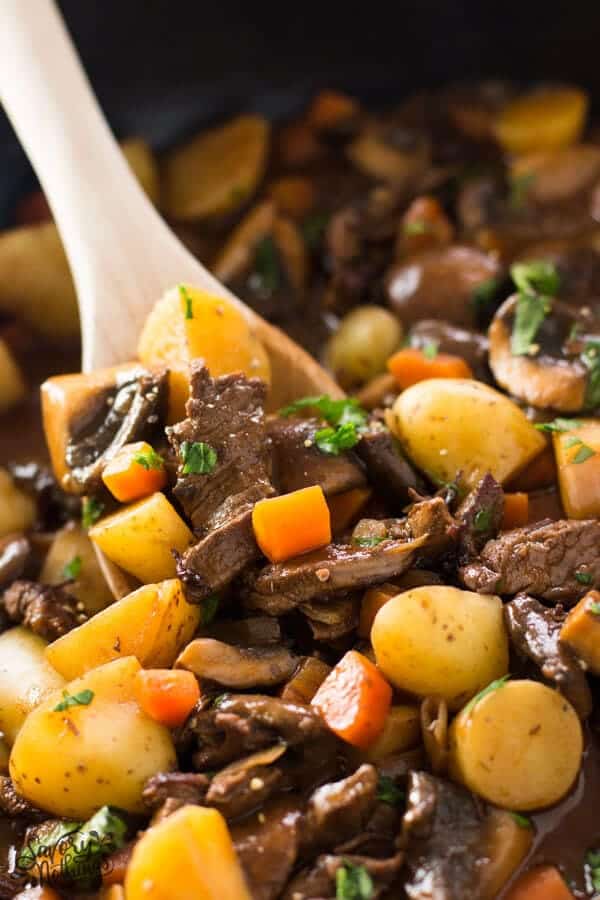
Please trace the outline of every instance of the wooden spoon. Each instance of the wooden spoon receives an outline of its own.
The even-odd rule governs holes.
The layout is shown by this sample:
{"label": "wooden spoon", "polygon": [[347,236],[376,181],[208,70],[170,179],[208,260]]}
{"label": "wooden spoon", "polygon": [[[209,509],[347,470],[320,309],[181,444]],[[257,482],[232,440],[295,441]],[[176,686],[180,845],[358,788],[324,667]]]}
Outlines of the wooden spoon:
{"label": "wooden spoon", "polygon": [[271,409],[303,395],[324,392],[341,397],[340,388],[315,360],[277,328],[269,324],[224,287],[184,247],[161,218],[132,175],[104,119],[57,8],[51,0],[2,0],[0,7],[0,99],[35,170],[49,202],[67,254],[77,290],[83,341],[82,367],[84,372],[133,359],[142,324],[154,302],[169,288],[184,281],[231,299],[242,311],[269,354],[272,367]]}
{"label": "wooden spoon", "polygon": [[[0,99],[35,170],[49,202],[67,254],[77,290],[82,333],[82,367],[85,372],[133,359],[141,327],[153,303],[170,287],[185,281],[231,299],[242,311],[269,354],[273,381],[268,404],[273,410],[302,395],[324,393],[342,397],[341,389],[315,360],[277,328],[269,324],[224,287],[185,248],[166,225],[135,180],[101,112],[60,15],[52,0],[2,0],[0,7]],[[98,550],[99,561],[113,595],[118,598],[128,593],[136,584]]]}

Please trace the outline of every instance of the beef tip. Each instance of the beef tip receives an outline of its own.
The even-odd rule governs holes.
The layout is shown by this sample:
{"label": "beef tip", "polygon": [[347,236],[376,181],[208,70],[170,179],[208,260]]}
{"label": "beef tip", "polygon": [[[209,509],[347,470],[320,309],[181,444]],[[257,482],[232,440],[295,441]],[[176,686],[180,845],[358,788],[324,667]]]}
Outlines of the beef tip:
{"label": "beef tip", "polygon": [[[250,562],[259,556],[251,524],[252,508],[257,501],[274,493],[270,480],[270,445],[266,434],[263,409],[267,386],[260,380],[233,373],[213,380],[202,363],[192,363],[191,397],[186,406],[188,417],[169,430],[169,439],[181,463],[174,493],[200,537],[199,542],[190,548],[178,562],[178,573],[189,589],[190,599],[200,601],[229,582]],[[218,454],[215,468],[208,474],[183,474],[182,444],[200,442],[208,444]]]}
{"label": "beef tip", "polygon": [[[327,854],[319,856],[313,864],[299,872],[288,884],[281,900],[333,900],[336,896],[336,878],[338,869],[345,867],[360,867],[365,868],[373,883],[373,891],[370,895],[371,900],[375,900],[385,894],[386,889],[394,883],[403,865],[403,854],[398,852],[393,857],[382,859],[359,855],[346,854],[342,855]],[[388,896],[400,896],[395,893]]]}
{"label": "beef tip", "polygon": [[23,574],[31,552],[31,547],[27,538],[21,534],[10,534],[0,540],[0,586],[2,587],[21,577]]}
{"label": "beef tip", "polygon": [[408,784],[408,803],[403,822],[403,831],[409,875],[405,887],[406,895],[413,900],[478,900],[478,855],[485,819],[485,808],[465,789],[423,772],[410,772]]}
{"label": "beef tip", "polygon": [[356,596],[317,598],[302,604],[299,608],[306,617],[315,640],[330,642],[346,635],[353,631],[358,624],[360,597]]}
{"label": "beef tip", "polygon": [[267,430],[273,447],[273,482],[281,493],[287,493],[312,485],[320,485],[326,495],[333,495],[365,485],[365,477],[360,465],[352,453],[348,451],[335,456],[322,453],[314,444],[314,433],[322,427],[322,423],[314,419],[307,420],[283,418],[279,416],[272,416],[267,423]]}
{"label": "beef tip", "polygon": [[67,591],[65,585],[45,585],[34,581],[16,580],[3,594],[2,603],[11,622],[22,624],[48,641],[52,641],[73,629],[85,620],[79,601]]}
{"label": "beef tip", "polygon": [[455,513],[455,517],[460,526],[459,543],[459,559],[464,562],[477,556],[489,540],[496,537],[501,526],[504,507],[504,493],[501,486],[488,472],[459,506]]}
{"label": "beef tip", "polygon": [[475,374],[480,379],[486,380],[489,376],[487,365],[488,342],[486,337],[479,333],[470,329],[458,327],[450,323],[434,319],[428,319],[419,322],[412,327],[410,334],[410,342],[412,346],[422,348],[434,344],[440,352],[459,356],[466,360]]}
{"label": "beef tip", "polygon": [[75,422],[70,423],[71,433],[65,456],[69,471],[64,480],[66,489],[77,494],[93,493],[102,487],[101,477],[105,461],[127,443],[152,438],[163,418],[167,393],[167,373],[153,374],[138,370],[117,378],[115,386],[98,392],[94,403],[86,405],[85,413]]}
{"label": "beef tip", "polygon": [[[397,527],[407,529],[410,536],[414,541],[427,538],[421,555],[428,560],[434,560],[448,552],[454,546],[459,530],[456,522],[450,513],[446,503],[440,495],[415,502],[409,508],[405,525],[404,527],[401,519]],[[391,534],[396,533],[392,525]]]}
{"label": "beef tip", "polygon": [[408,489],[424,490],[424,484],[421,478],[402,454],[397,441],[390,432],[382,423],[373,418],[355,448],[356,453],[362,460],[366,467],[369,480],[388,497],[403,505],[409,500]]}
{"label": "beef tip", "polygon": [[292,674],[299,660],[284,646],[255,648],[249,647],[237,647],[209,638],[198,638],[187,645],[177,659],[176,666],[191,671],[201,679],[213,681],[228,688],[245,689],[261,686],[273,686],[287,680]]}
{"label": "beef tip", "polygon": [[201,804],[204,798],[209,785],[208,777],[200,773],[170,772],[163,772],[149,778],[144,787],[142,796],[144,802],[149,809],[156,809],[168,800],[177,800],[182,804]]}
{"label": "beef tip", "polygon": [[376,796],[378,779],[376,768],[369,764],[363,764],[351,775],[339,781],[321,786],[313,793],[308,802],[302,837],[304,851],[332,848],[362,831],[374,810],[377,802]]}
{"label": "beef tip", "polygon": [[43,812],[35,807],[17,793],[10,777],[5,775],[0,775],[0,813],[10,819],[15,818],[21,818],[31,821],[37,821],[47,818],[47,813]]}
{"label": "beef tip", "polygon": [[523,591],[554,602],[558,601],[575,602],[585,594],[589,587],[577,581],[576,572],[584,570],[592,576],[592,583],[600,585],[600,522],[596,520],[569,520],[554,521],[546,520],[509,531],[488,542],[477,559],[463,567],[458,574],[466,588],[483,593],[496,593],[513,595]]}
{"label": "beef tip", "polygon": [[271,764],[286,753],[286,745],[281,743],[253,754],[249,757],[232,763],[212,778],[205,800],[206,804],[217,808],[229,820],[237,819],[259,808],[277,792],[290,787],[281,767]]}
{"label": "beef tip", "polygon": [[16,484],[35,499],[37,507],[37,516],[36,527],[43,531],[55,531],[72,519],[79,519],[81,514],[81,502],[79,498],[62,490],[49,467],[35,461],[31,461],[23,463],[11,463],[8,468]]}
{"label": "beef tip", "polygon": [[210,708],[194,713],[185,728],[196,745],[194,764],[199,769],[214,769],[280,741],[291,747],[313,743],[320,744],[323,754],[327,754],[332,735],[318,714],[311,707],[285,702],[277,698],[257,694],[227,694]]}
{"label": "beef tip", "polygon": [[572,704],[582,719],[590,715],[592,707],[592,696],[586,676],[576,657],[568,647],[562,645],[559,640],[561,627],[566,617],[561,607],[548,608],[537,600],[525,594],[521,594],[504,606],[504,614],[512,645],[520,656],[533,662],[544,679],[559,690]]}
{"label": "beef tip", "polygon": [[255,816],[231,827],[232,837],[237,854],[248,881],[252,897],[256,900],[276,900],[287,881],[296,863],[300,839],[300,826],[303,814],[303,804],[294,796],[276,800],[266,806],[259,818]]}
{"label": "beef tip", "polygon": [[314,598],[342,591],[358,589],[389,580],[405,571],[412,564],[415,553],[423,543],[424,538],[417,541],[386,540],[373,547],[360,547],[332,544],[322,549],[285,562],[268,565],[257,573],[248,576],[244,590],[245,599],[248,605],[270,614],[282,614]]}

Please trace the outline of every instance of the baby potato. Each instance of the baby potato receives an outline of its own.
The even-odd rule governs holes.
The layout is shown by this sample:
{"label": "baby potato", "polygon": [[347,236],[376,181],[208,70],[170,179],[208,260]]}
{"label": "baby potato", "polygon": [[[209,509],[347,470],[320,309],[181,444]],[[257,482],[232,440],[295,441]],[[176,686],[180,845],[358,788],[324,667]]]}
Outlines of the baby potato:
{"label": "baby potato", "polygon": [[242,115],[219,127],[203,132],[169,154],[164,165],[163,180],[164,203],[167,214],[176,220],[195,221],[232,212],[254,193],[263,174],[269,149],[270,125],[264,118],[254,115]]}
{"label": "baby potato", "polygon": [[89,530],[89,536],[111,561],[147,585],[175,576],[175,560],[172,554],[173,549],[182,552],[189,546],[193,538],[191,531],[163,493],[157,492],[139,501],[125,506],[116,512],[102,519]]}
{"label": "baby potato", "polygon": [[113,602],[113,597],[100,568],[94,547],[85,530],[77,523],[71,522],[56,533],[44,562],[40,576],[42,582],[48,584],[57,584],[65,581],[65,567],[78,558],[81,562],[77,576],[68,591],[82,603],[88,615],[93,615],[106,607]]}
{"label": "baby potato", "polygon": [[64,684],[64,679],[50,664],[45,657],[46,641],[25,628],[19,626],[9,629],[0,635],[0,729],[8,745],[12,744],[28,713],[49,695]]}
{"label": "baby potato", "polygon": [[405,591],[391,599],[378,611],[372,627],[371,638],[378,667],[396,688],[421,697],[433,695],[445,699],[451,709],[458,709],[471,697],[493,680],[506,674],[508,667],[508,640],[504,624],[501,599],[497,596],[480,594],[440,585],[429,585]]}
{"label": "baby potato", "polygon": [[546,446],[544,436],[529,422],[521,409],[506,396],[474,379],[430,379],[415,384],[403,392],[395,402],[389,424],[413,462],[436,483],[453,481],[460,471],[465,485],[473,488],[488,471],[502,484],[513,477]]}
{"label": "baby potato", "polygon": [[145,585],[92,617],[88,621],[59,638],[46,648],[46,657],[51,665],[67,679],[74,679],[87,671],[111,660],[134,655],[145,668],[171,667],[179,652],[192,637],[200,621],[201,607],[188,604],[184,596],[181,582],[177,578],[156,584]]}
{"label": "baby potato", "polygon": [[64,691],[55,691],[27,717],[13,746],[9,763],[10,773],[17,790],[33,804],[57,816],[85,820],[101,806],[114,805],[130,812],[143,812],[142,789],[149,776],[174,768],[176,761],[175,749],[168,730],[144,714],[135,699],[134,678],[141,667],[135,658],[128,657],[106,664],[67,684]]}
{"label": "baby potato", "polygon": [[455,718],[450,729],[450,772],[452,777],[495,805],[513,810],[534,810],[554,805],[568,792],[577,777],[581,764],[583,745],[582,730],[578,716],[569,702],[556,691],[536,681],[519,680],[505,683],[487,693],[473,705],[469,704]]}
{"label": "baby potato", "polygon": [[0,413],[4,413],[16,405],[24,398],[26,391],[26,386],[21,371],[8,346],[5,341],[0,338]]}
{"label": "baby potato", "polygon": [[27,531],[34,523],[37,513],[35,501],[16,486],[10,474],[4,469],[0,467],[0,538],[14,532]]}
{"label": "baby potato", "polygon": [[403,330],[400,321],[386,309],[373,305],[365,305],[356,308],[346,315],[335,334],[330,338],[325,353],[325,361],[343,387],[363,384],[385,370],[387,360],[402,342]]}

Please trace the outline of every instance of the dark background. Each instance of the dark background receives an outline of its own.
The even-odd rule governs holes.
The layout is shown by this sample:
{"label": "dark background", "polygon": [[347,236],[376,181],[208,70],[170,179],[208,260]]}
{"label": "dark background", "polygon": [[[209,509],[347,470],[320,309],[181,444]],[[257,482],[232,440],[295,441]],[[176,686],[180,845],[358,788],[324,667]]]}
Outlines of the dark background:
{"label": "dark background", "polygon": [[[487,76],[509,76],[521,79],[568,79],[592,88],[600,98],[600,2],[491,2],[411,0],[353,4],[349,2],[261,3],[247,0],[62,0],[61,5],[94,88],[117,136],[142,135],[159,150],[204,123],[241,109],[258,109],[277,119],[295,111],[317,86],[343,87],[376,104],[392,101],[412,89],[457,79],[475,79]],[[3,115],[0,119],[0,222],[8,221],[16,198],[33,183],[33,176]]]}

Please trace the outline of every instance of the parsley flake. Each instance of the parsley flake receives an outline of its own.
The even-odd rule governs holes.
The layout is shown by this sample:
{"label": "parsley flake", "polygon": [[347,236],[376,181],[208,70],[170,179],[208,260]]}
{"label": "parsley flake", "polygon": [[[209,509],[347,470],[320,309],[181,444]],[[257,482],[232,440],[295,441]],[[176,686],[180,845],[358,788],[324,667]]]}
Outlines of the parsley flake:
{"label": "parsley flake", "polygon": [[431,341],[422,346],[422,353],[425,358],[429,360],[433,360],[437,357],[439,349],[439,342],[435,341]]}
{"label": "parsley flake", "polygon": [[183,441],[180,450],[183,464],[182,469],[182,475],[195,474],[210,474],[214,469],[217,463],[217,453],[209,444],[202,442],[195,442]]}
{"label": "parsley flake", "polygon": [[324,453],[337,456],[342,452],[355,446],[361,440],[355,424],[349,422],[335,427],[330,427],[319,429],[314,436],[314,442],[320,451]]}
{"label": "parsley flake", "polygon": [[550,309],[549,299],[545,296],[527,293],[522,293],[518,295],[515,315],[511,337],[511,354],[517,356],[529,354],[536,336]]}
{"label": "parsley flake", "polygon": [[558,293],[560,286],[560,277],[553,263],[543,260],[534,260],[528,262],[516,263],[511,266],[511,276],[518,290],[523,293],[533,293],[554,296]]}
{"label": "parsley flake", "polygon": [[593,577],[591,573],[585,572],[581,572],[577,571],[579,572],[575,572],[575,578],[577,582],[583,585],[589,585],[593,582]]}
{"label": "parsley flake", "polygon": [[220,602],[220,598],[218,594],[212,594],[206,597],[202,603],[200,612],[201,624],[205,626],[209,625],[214,619],[218,610]]}
{"label": "parsley flake", "polygon": [[374,887],[373,882],[365,866],[359,865],[354,865],[346,860],[336,872],[336,900],[369,900],[373,897],[374,891]]}
{"label": "parsley flake", "polygon": [[85,529],[91,528],[102,515],[104,508],[104,504],[94,497],[84,497],[82,504],[82,524]]}
{"label": "parsley flake", "polygon": [[563,446],[565,449],[569,449],[575,446],[582,445],[582,439],[574,435],[567,437],[563,440]]}
{"label": "parsley flake", "polygon": [[585,868],[586,882],[588,882],[590,888],[590,892],[600,892],[600,851],[589,851],[586,856],[585,861]]}
{"label": "parsley flake", "polygon": [[94,692],[88,689],[86,689],[74,694],[70,694],[64,689],[62,693],[63,699],[54,707],[54,711],[64,711],[71,707],[80,706],[86,706],[90,704],[94,696]]}
{"label": "parsley flake", "polygon": [[572,464],[581,464],[585,462],[592,457],[596,455],[596,453],[593,449],[586,445],[582,444],[577,451],[572,460]]}
{"label": "parsley flake", "polygon": [[589,409],[600,405],[600,341],[591,341],[587,342],[580,356],[581,360],[588,370],[588,374],[585,397],[585,404]]}
{"label": "parsley flake", "polygon": [[478,703],[488,695],[504,686],[510,677],[508,674],[501,678],[493,681],[484,688],[470,700],[468,704],[465,706],[464,711],[470,714]]}
{"label": "parsley flake", "polygon": [[510,814],[518,825],[522,828],[527,829],[533,829],[533,824],[532,820],[528,817],[516,812],[511,812]]}
{"label": "parsley flake", "polygon": [[270,294],[275,292],[281,286],[282,276],[277,248],[273,239],[271,236],[265,236],[257,245],[255,251],[254,270],[254,274],[258,282],[258,287],[263,291]]}
{"label": "parsley flake", "polygon": [[492,524],[492,510],[489,508],[483,508],[478,510],[473,519],[473,526],[475,531],[480,533],[489,531]]}
{"label": "parsley flake", "polygon": [[578,420],[562,418],[559,417],[550,422],[534,424],[534,427],[538,430],[545,433],[563,433],[581,427],[582,423]]}
{"label": "parsley flake", "polygon": [[590,612],[595,616],[600,616],[600,602],[595,601],[591,601],[586,607],[586,611]]}
{"label": "parsley flake", "polygon": [[405,793],[400,789],[392,778],[381,774],[378,779],[377,791],[376,795],[377,799],[390,805],[395,806],[400,806],[405,798]]}
{"label": "parsley flake", "polygon": [[184,303],[185,315],[185,320],[190,320],[194,318],[193,311],[193,299],[187,289],[184,285],[180,284],[178,288],[180,296]]}
{"label": "parsley flake", "polygon": [[414,220],[403,223],[403,233],[407,236],[415,236],[422,235],[428,232],[430,229],[429,223],[424,220]]}
{"label": "parsley flake", "polygon": [[308,396],[299,399],[279,410],[279,415],[286,417],[306,409],[315,409],[329,425],[335,426],[349,424],[353,424],[358,427],[364,426],[367,420],[367,413],[360,405],[356,398],[350,397],[335,400],[328,395]]}
{"label": "parsley flake", "polygon": [[374,547],[383,542],[387,538],[380,536],[370,536],[360,537],[360,536],[352,539],[352,543],[359,547],[368,548]]}
{"label": "parsley flake", "polygon": [[302,224],[302,233],[305,241],[310,249],[315,249],[320,243],[325,233],[329,220],[329,216],[325,213],[317,213],[306,218]]}
{"label": "parsley flake", "polygon": [[65,579],[72,580],[78,578],[82,568],[82,559],[80,555],[76,555],[63,567],[62,574]]}
{"label": "parsley flake", "polygon": [[163,467],[164,461],[162,457],[151,447],[148,451],[137,453],[133,458],[135,463],[147,470],[158,470]]}

